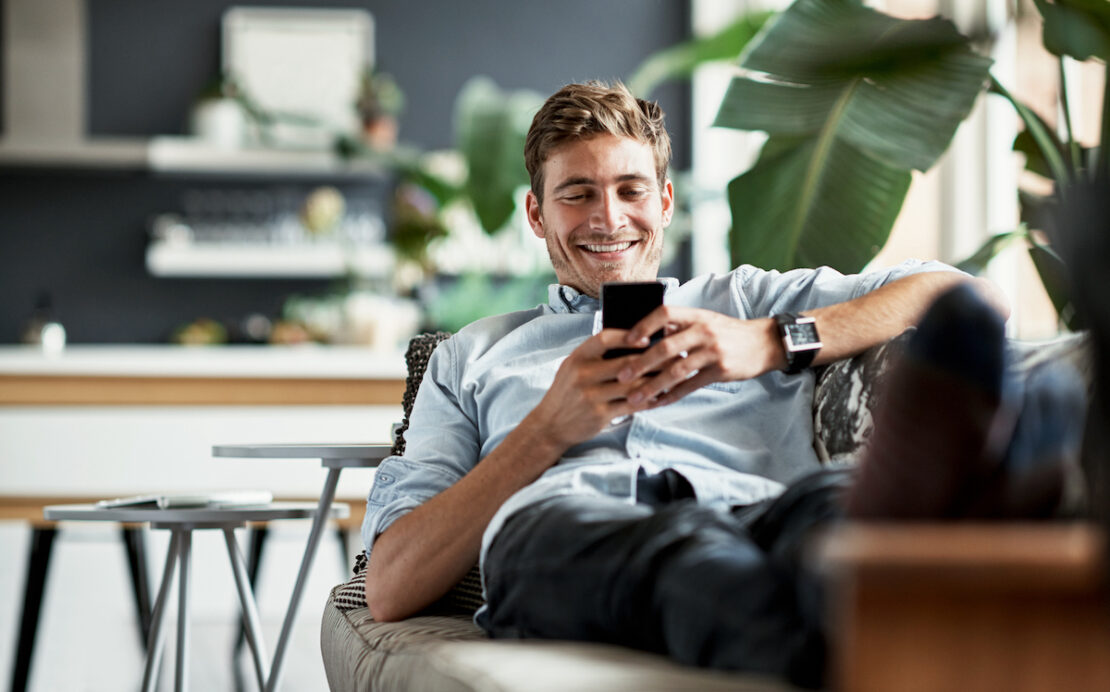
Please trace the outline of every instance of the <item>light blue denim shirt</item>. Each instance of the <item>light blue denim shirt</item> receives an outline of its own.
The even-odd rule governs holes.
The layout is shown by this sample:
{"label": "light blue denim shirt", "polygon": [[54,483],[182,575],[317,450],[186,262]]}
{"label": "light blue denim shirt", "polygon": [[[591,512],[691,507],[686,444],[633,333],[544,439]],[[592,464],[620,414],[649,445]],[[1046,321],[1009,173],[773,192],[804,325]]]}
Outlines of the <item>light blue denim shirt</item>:
{"label": "light blue denim shirt", "polygon": [[[722,507],[752,503],[779,494],[786,484],[820,467],[813,445],[812,404],[815,380],[810,371],[790,376],[776,370],[749,381],[709,384],[673,404],[629,416],[567,451],[562,460],[505,502],[484,532],[481,561],[493,536],[508,516],[531,503],[560,494],[597,494],[634,502],[636,472],[642,468],[649,474],[671,467],[690,480],[700,504]],[[406,513],[458,481],[497,446],[542,399],[565,357],[594,332],[598,301],[565,286],[552,285],[546,306],[478,320],[439,345],[431,358],[412,411],[404,457],[389,457],[378,467],[361,533],[368,554],[377,535]],[[705,308],[741,318],[758,318],[784,312],[799,312],[853,299],[893,280],[922,271],[954,271],[938,262],[909,261],[891,269],[858,275],[843,275],[833,269],[768,271],[745,265],[727,274],[701,276],[682,285],[670,278],[665,295],[666,304]]]}

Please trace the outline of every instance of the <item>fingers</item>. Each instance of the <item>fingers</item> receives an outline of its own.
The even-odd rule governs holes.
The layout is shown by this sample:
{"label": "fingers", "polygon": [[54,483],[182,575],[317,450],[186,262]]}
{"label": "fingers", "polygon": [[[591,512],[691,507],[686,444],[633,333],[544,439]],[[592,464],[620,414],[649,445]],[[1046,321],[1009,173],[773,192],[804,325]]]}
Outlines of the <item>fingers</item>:
{"label": "fingers", "polygon": [[710,371],[701,371],[695,376],[685,380],[681,383],[661,394],[652,400],[652,407],[664,406],[679,400],[688,394],[700,388],[717,380]]}
{"label": "fingers", "polygon": [[689,326],[696,318],[697,310],[690,308],[663,305],[654,310],[627,332],[624,345],[632,347],[647,347],[651,336],[662,329],[667,336]]}
{"label": "fingers", "polygon": [[[640,355],[627,361],[619,372],[618,377],[621,381],[629,381],[643,376],[647,373],[674,367],[676,375],[688,376],[691,372],[709,364],[706,358],[712,351],[708,348],[702,335],[691,329],[686,329],[665,338]],[[678,364],[675,360],[682,360],[687,362]],[[689,356],[696,356],[695,360],[689,360]]]}
{"label": "fingers", "polygon": [[627,339],[628,330],[607,328],[589,338],[575,349],[574,355],[583,359],[601,358],[607,350],[618,348],[628,348]]}
{"label": "fingers", "polygon": [[[631,403],[638,405],[645,402],[658,401],[665,397],[669,401],[676,400],[675,394],[681,392],[678,398],[705,384],[720,379],[720,370],[704,348],[686,356],[679,354],[675,356],[653,376],[636,378],[641,384],[629,391],[628,398]],[[626,372],[622,370],[621,377]]]}

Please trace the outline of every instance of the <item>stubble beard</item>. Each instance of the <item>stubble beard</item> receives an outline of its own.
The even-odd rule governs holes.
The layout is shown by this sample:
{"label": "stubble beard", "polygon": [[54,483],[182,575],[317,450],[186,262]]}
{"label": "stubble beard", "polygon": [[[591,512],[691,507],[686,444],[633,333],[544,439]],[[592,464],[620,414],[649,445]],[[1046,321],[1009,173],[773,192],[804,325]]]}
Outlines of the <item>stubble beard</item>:
{"label": "stubble beard", "polygon": [[[560,282],[564,284],[565,278],[577,279],[584,285],[571,287],[594,298],[600,298],[600,285],[608,280],[616,281],[651,280],[658,276],[615,277],[610,280],[604,277],[618,273],[622,264],[618,262],[608,262],[601,265],[598,272],[600,279],[595,286],[587,283],[591,278],[578,273],[568,260],[564,252],[554,241],[550,236],[546,236],[545,241],[550,262]],[[654,272],[657,276],[662,257],[662,242],[653,245],[641,267],[654,267]]]}

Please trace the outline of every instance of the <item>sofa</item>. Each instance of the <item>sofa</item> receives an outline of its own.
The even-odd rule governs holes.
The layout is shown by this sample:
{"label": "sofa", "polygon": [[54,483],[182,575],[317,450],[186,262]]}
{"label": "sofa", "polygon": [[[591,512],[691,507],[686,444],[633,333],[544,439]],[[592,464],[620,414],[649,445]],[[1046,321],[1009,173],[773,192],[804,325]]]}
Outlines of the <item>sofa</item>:
{"label": "sofa", "polygon": [[[422,613],[401,622],[385,623],[373,621],[364,599],[365,558],[358,555],[352,579],[333,588],[325,605],[321,626],[321,649],[329,686],[336,691],[396,690],[449,691],[637,690],[784,690],[792,688],[782,681],[750,674],[707,670],[683,666],[661,656],[604,644],[541,640],[490,640],[470,619],[481,602],[481,589],[476,567],[453,591]],[[883,382],[893,357],[902,349],[909,336],[908,332],[854,357],[820,369],[813,406],[816,451],[822,463],[832,466],[851,465],[872,430],[872,413],[881,403]],[[1089,345],[1083,335],[1070,335],[1046,342],[1011,341],[1008,345],[1016,371],[1024,375],[1055,361],[1068,361],[1091,383]],[[396,435],[395,452],[403,452],[407,416],[432,348],[447,334],[422,334],[412,341],[407,356],[409,376],[404,405],[406,417]],[[1076,467],[1070,475],[1067,502],[1073,505],[1082,502],[1082,472]]]}

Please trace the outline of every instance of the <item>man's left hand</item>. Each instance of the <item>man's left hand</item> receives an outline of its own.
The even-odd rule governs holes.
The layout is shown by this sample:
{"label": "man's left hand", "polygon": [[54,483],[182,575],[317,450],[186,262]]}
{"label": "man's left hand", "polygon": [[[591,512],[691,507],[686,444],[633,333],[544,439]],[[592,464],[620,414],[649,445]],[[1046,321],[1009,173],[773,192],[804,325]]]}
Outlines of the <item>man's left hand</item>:
{"label": "man's left hand", "polygon": [[626,343],[632,347],[648,346],[650,335],[663,328],[666,337],[642,354],[626,357],[627,363],[619,374],[619,381],[626,382],[655,371],[660,373],[629,394],[629,402],[653,401],[654,405],[667,405],[708,383],[749,379],[784,365],[784,357],[779,346],[774,321],[769,318],[742,320],[709,310],[662,305],[627,332]]}

